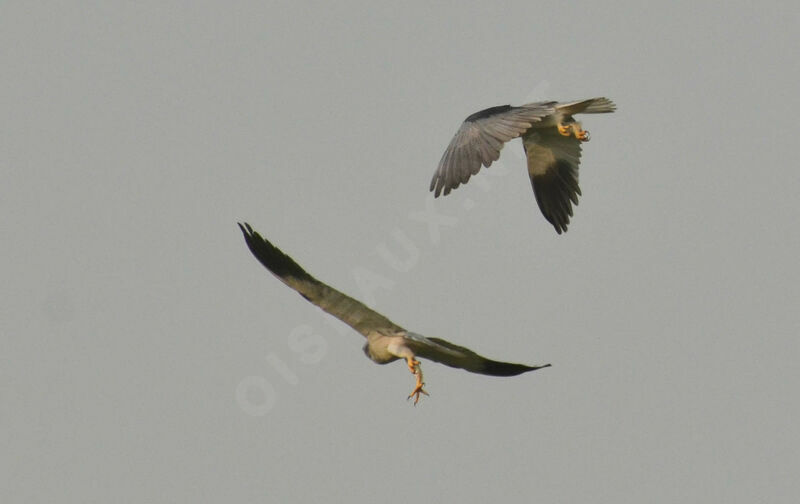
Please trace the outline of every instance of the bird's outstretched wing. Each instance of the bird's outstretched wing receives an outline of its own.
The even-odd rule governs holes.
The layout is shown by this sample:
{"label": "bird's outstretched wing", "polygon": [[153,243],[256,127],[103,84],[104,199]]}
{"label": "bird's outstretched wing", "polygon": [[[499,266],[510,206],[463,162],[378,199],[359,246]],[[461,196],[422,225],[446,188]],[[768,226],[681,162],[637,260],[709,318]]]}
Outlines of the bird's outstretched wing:
{"label": "bird's outstretched wing", "polygon": [[468,349],[438,338],[430,338],[409,332],[360,302],[317,280],[309,274],[290,257],[262,237],[246,223],[238,224],[253,255],[272,273],[284,283],[299,293],[307,300],[348,324],[369,339],[377,333],[390,336],[393,342],[385,341],[389,352],[396,358],[407,358],[409,366],[417,377],[416,400],[422,392],[422,371],[413,356],[420,357],[474,373],[497,376],[512,376],[549,366],[533,366],[495,361],[481,356]]}
{"label": "bird's outstretched wing", "polygon": [[551,366],[550,364],[534,366],[496,361],[484,357],[467,348],[459,346],[439,338],[429,338],[409,331],[405,337],[407,346],[418,356],[456,368],[460,368],[473,373],[495,376],[513,376]]}
{"label": "bird's outstretched wing", "polygon": [[558,234],[567,230],[567,226],[573,213],[572,204],[578,205],[578,196],[582,194],[579,185],[579,166],[581,154],[580,141],[573,136],[563,136],[554,128],[533,129],[522,138],[527,158],[528,170],[536,201],[543,215],[554,227]]}
{"label": "bird's outstretched wing", "polygon": [[265,239],[248,224],[238,223],[250,251],[266,268],[284,283],[299,293],[306,299],[330,314],[341,320],[366,337],[370,332],[379,331],[390,333],[404,332],[403,328],[393,323],[389,319],[360,302],[321,282],[310,275],[291,258]]}
{"label": "bird's outstretched wing", "polygon": [[466,182],[484,166],[488,167],[498,159],[504,143],[521,135],[533,125],[554,112],[555,102],[541,102],[515,107],[508,105],[493,107],[475,113],[466,118],[446,149],[432,178],[430,188],[436,198],[442,193],[446,195],[453,189]]}

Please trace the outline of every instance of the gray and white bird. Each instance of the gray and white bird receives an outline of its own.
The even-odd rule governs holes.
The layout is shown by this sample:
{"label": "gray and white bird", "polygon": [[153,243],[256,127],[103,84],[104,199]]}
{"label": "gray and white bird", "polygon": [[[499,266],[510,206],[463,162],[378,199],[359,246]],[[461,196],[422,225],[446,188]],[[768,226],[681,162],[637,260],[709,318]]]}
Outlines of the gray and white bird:
{"label": "gray and white bird", "polygon": [[409,370],[416,376],[416,384],[409,397],[414,399],[414,405],[418,402],[421,394],[428,395],[424,388],[423,375],[418,357],[427,359],[474,373],[496,376],[512,376],[550,366],[551,365],[531,366],[496,361],[485,358],[468,349],[438,338],[429,338],[406,330],[362,303],[315,279],[291,258],[262,237],[246,223],[238,223],[247,245],[255,257],[275,276],[310,302],[349,325],[367,339],[362,351],[375,363],[384,364],[404,358]]}
{"label": "gray and white bird", "polygon": [[573,214],[572,204],[578,205],[578,197],[581,193],[578,181],[578,171],[581,153],[581,143],[589,140],[589,134],[572,116],[581,113],[611,113],[617,108],[610,99],[600,97],[579,101],[563,103],[553,101],[532,103],[516,107],[508,105],[492,107],[475,113],[466,118],[453,138],[444,153],[430,183],[430,189],[437,198],[440,194],[447,195],[450,191],[465,183],[484,166],[488,167],[499,158],[501,149],[506,142],[521,136],[527,159],[528,170],[536,200],[543,215],[554,226],[558,235],[566,231],[570,218]]}

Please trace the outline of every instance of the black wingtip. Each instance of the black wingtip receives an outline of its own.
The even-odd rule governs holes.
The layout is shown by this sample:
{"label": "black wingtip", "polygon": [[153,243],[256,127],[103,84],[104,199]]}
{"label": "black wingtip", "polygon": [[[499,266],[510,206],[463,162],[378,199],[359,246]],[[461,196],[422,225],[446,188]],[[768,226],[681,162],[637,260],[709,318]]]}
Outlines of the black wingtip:
{"label": "black wingtip", "polygon": [[250,224],[246,223],[237,223],[244,236],[247,246],[255,257],[268,269],[274,274],[281,278],[292,277],[300,279],[311,279],[310,275],[292,259],[251,228]]}
{"label": "black wingtip", "polygon": [[547,364],[539,366],[529,366],[521,364],[506,363],[497,361],[487,360],[482,373],[485,374],[495,376],[514,376],[528,372],[548,367],[551,367],[551,364]]}
{"label": "black wingtip", "polygon": [[237,224],[240,229],[244,235],[247,240],[248,235],[250,235],[254,233],[251,227],[248,223],[238,223],[237,221]]}
{"label": "black wingtip", "polygon": [[566,232],[573,213],[573,205],[578,206],[578,198],[581,194],[576,170],[570,164],[563,160],[558,160],[542,175],[537,175],[531,178],[534,195],[541,212],[548,222],[552,224],[558,234]]}

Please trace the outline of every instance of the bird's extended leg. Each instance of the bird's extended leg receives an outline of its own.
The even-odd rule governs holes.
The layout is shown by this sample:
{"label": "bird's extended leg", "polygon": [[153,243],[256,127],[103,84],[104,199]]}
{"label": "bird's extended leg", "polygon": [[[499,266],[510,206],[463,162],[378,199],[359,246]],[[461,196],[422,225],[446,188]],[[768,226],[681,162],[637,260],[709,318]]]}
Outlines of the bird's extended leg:
{"label": "bird's extended leg", "polygon": [[416,379],[415,387],[408,397],[408,399],[414,398],[414,406],[418,403],[421,394],[429,396],[428,392],[424,390],[423,374],[422,374],[420,362],[411,357],[406,357],[408,367],[411,373],[415,375]]}

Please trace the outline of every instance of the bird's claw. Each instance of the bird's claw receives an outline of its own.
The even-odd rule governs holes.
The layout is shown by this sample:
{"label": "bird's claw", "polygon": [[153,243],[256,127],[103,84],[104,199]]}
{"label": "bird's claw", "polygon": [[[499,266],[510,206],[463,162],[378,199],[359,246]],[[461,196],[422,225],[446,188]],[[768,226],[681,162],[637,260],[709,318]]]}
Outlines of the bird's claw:
{"label": "bird's claw", "polygon": [[410,400],[413,396],[414,400],[413,404],[416,405],[419,401],[421,393],[426,396],[430,396],[428,392],[424,390],[424,382],[418,381],[412,393],[408,396],[407,400]]}
{"label": "bird's claw", "polygon": [[567,124],[557,124],[557,129],[560,135],[569,137],[573,136],[580,141],[584,142],[589,141],[590,136],[588,131],[582,129],[579,123],[569,123]]}

